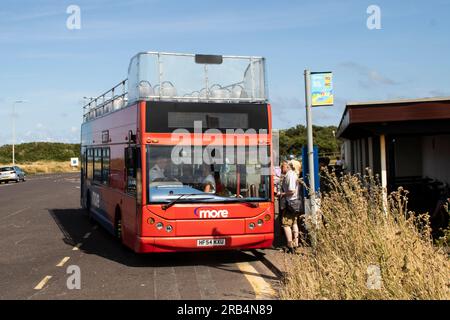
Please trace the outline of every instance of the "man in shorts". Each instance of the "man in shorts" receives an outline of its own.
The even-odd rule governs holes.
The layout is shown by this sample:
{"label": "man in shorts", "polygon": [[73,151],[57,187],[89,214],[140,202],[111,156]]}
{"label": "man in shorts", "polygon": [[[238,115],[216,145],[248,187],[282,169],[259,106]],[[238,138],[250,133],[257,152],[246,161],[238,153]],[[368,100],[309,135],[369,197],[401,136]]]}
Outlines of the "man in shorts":
{"label": "man in shorts", "polygon": [[294,170],[293,165],[286,161],[281,164],[282,175],[284,175],[281,185],[281,192],[279,193],[280,199],[280,207],[282,215],[282,225],[287,241],[287,248],[288,252],[293,253],[295,252],[295,248],[299,246],[299,233],[298,222],[300,214],[300,208],[294,209],[291,204],[299,200],[298,198],[299,194],[298,189],[299,188],[298,177]]}

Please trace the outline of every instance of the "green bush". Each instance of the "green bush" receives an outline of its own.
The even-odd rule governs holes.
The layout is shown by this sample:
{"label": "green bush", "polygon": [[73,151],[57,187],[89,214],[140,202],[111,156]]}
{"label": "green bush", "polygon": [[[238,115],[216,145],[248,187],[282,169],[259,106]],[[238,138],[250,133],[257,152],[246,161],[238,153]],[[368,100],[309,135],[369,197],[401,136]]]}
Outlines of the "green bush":
{"label": "green bush", "polygon": [[417,215],[408,210],[407,192],[402,187],[389,195],[388,200],[384,201],[384,190],[373,176],[346,175],[340,178],[333,174],[327,177],[331,191],[322,194],[319,213],[323,218],[315,226],[310,216],[306,216],[305,221],[316,245],[302,255],[286,256],[286,277],[280,292],[282,299],[364,300],[369,299],[409,300],[450,299],[450,262],[444,249],[433,244],[428,215]]}
{"label": "green bush", "polygon": [[[15,146],[15,158],[18,163],[22,163],[40,161],[67,161],[72,157],[76,157],[80,158],[80,144],[51,143],[43,142],[33,142],[29,143],[24,143]],[[11,163],[12,145],[4,145],[0,147],[0,163]]]}

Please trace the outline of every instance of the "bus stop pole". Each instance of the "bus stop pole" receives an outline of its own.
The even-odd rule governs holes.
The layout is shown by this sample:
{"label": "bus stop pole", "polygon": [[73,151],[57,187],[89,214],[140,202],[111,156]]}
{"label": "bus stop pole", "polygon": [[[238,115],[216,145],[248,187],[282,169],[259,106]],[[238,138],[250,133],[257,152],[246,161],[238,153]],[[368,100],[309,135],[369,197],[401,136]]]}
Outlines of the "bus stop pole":
{"label": "bus stop pole", "polygon": [[316,206],[315,193],[315,179],[314,156],[313,139],[312,116],[311,89],[310,76],[310,72],[307,68],[304,72],[305,80],[305,93],[306,111],[307,133],[308,164],[309,172],[309,192],[311,216],[313,220],[314,226],[317,226]]}

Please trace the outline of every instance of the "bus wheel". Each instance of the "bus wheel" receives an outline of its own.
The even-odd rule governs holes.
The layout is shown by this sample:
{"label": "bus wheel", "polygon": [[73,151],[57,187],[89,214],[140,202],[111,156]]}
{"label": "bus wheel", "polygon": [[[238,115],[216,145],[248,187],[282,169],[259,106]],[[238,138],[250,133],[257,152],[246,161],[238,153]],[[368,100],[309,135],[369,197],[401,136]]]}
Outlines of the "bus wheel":
{"label": "bus wheel", "polygon": [[89,221],[93,223],[94,221],[91,211],[91,198],[89,190],[87,190],[86,204],[85,205],[87,215],[89,219]]}

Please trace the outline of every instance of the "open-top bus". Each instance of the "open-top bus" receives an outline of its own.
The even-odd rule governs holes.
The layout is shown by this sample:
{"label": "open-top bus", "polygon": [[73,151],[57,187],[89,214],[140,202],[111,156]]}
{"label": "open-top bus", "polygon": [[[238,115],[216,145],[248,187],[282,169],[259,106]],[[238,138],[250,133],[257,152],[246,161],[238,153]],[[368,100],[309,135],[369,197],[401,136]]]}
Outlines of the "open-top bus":
{"label": "open-top bus", "polygon": [[135,55],[130,61],[128,78],[84,106],[81,136],[82,169],[81,174],[81,204],[91,217],[113,234],[126,246],[139,253],[209,250],[266,248],[272,246],[274,213],[272,179],[271,109],[266,96],[265,60],[261,57],[222,56],[146,52]]}

